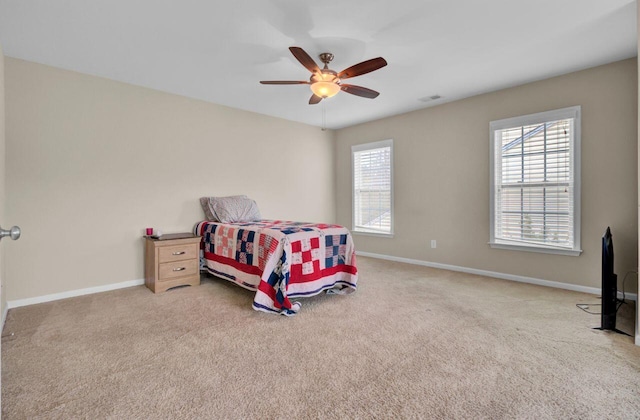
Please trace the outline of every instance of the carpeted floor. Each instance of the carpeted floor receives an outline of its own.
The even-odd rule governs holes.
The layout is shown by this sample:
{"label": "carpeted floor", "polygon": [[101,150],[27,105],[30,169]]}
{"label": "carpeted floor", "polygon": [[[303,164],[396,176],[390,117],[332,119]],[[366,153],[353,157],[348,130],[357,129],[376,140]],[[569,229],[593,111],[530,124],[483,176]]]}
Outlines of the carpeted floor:
{"label": "carpeted floor", "polygon": [[[361,257],[359,291],[348,296],[324,295],[302,300],[302,312],[291,318],[255,312],[251,307],[252,293],[219,279],[205,278],[200,287],[180,288],[156,296],[142,286],[10,310],[2,338],[2,416],[6,419],[42,418],[185,419],[220,418],[568,418],[640,418],[640,350],[630,337],[591,329],[599,324],[599,317],[576,308],[576,303],[598,303],[597,296]],[[633,333],[633,303],[623,305],[619,327]]]}

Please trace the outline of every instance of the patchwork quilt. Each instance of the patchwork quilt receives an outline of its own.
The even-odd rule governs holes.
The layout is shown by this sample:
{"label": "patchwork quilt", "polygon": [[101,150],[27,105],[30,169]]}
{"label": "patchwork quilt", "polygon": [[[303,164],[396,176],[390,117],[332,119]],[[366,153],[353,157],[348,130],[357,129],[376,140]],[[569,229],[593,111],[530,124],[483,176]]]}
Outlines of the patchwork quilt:
{"label": "patchwork quilt", "polygon": [[290,301],[296,297],[312,296],[323,292],[345,294],[355,291],[358,277],[354,244],[351,234],[347,229],[339,225],[306,223],[275,220],[262,220],[253,222],[223,223],[204,221],[197,224],[194,229],[195,234],[203,237],[202,246],[204,260],[201,268],[216,276],[226,279],[248,289],[256,291],[253,303],[254,310],[291,315],[297,313],[301,306],[300,302]]}

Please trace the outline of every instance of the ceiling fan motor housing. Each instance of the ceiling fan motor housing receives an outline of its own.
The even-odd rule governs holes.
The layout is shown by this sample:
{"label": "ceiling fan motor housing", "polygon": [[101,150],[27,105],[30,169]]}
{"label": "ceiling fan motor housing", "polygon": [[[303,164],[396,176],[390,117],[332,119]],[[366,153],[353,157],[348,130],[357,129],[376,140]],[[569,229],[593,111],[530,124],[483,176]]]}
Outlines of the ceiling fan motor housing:
{"label": "ceiling fan motor housing", "polygon": [[314,73],[310,78],[311,83],[321,82],[340,83],[340,79],[337,77],[337,73],[335,71],[328,69],[324,69],[319,73]]}

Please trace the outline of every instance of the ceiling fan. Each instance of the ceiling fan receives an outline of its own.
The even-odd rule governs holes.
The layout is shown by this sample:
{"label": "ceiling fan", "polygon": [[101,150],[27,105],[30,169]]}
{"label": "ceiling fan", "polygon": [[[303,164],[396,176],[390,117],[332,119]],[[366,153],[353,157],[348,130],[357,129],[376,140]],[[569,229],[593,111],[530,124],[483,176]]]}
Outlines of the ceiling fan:
{"label": "ceiling fan", "polygon": [[309,100],[309,104],[318,104],[322,99],[334,96],[341,90],[354,95],[372,99],[378,96],[379,92],[364,87],[348,84],[341,84],[341,80],[362,75],[379,69],[387,65],[386,60],[381,57],[370,59],[354,65],[338,73],[328,68],[328,64],[333,60],[334,56],[330,53],[323,53],[319,55],[320,60],[324,63],[324,68],[320,69],[314,60],[300,47],[290,47],[289,49],[296,59],[306,68],[313,73],[312,74],[309,81],[260,81],[261,84],[285,85],[302,84],[309,84],[313,94]]}

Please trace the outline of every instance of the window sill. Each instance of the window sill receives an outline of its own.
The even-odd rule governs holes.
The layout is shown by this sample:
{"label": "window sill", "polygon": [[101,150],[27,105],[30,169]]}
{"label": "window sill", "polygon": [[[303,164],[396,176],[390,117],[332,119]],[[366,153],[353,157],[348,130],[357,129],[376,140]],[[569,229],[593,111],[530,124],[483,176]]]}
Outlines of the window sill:
{"label": "window sill", "polygon": [[520,251],[531,252],[560,255],[575,256],[579,256],[583,251],[579,249],[577,250],[567,249],[547,248],[532,246],[509,244],[504,243],[488,242],[491,248]]}
{"label": "window sill", "polygon": [[393,238],[395,234],[391,233],[382,233],[370,232],[364,231],[352,230],[353,235],[354,234],[366,236],[380,237],[389,238]]}

